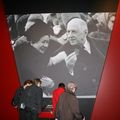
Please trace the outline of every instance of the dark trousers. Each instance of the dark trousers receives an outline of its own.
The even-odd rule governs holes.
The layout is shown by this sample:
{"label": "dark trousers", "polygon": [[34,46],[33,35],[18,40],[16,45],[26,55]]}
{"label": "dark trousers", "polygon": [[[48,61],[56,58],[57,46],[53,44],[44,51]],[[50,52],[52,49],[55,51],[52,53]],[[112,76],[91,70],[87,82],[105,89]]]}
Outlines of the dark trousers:
{"label": "dark trousers", "polygon": [[38,120],[38,112],[35,110],[33,110],[29,108],[24,108],[26,109],[19,109],[19,119],[22,120]]}
{"label": "dark trousers", "polygon": [[26,111],[23,109],[19,109],[19,120],[26,120]]}

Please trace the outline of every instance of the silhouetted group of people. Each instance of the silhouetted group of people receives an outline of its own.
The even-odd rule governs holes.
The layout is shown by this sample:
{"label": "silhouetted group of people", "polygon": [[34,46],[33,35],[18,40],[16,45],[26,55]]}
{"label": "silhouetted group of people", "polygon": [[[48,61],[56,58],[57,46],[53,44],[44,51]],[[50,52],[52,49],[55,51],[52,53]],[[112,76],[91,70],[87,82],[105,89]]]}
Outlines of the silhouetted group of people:
{"label": "silhouetted group of people", "polygon": [[38,113],[42,111],[41,110],[43,106],[42,107],[43,103],[43,90],[41,86],[41,82],[42,83],[40,79],[36,78],[38,79],[30,80],[26,80],[23,85],[24,86],[22,86],[16,90],[16,92],[12,100],[12,105],[16,108],[17,108],[19,112],[19,116],[20,120],[36,120],[38,116]]}
{"label": "silhouetted group of people", "polygon": [[[12,104],[19,112],[19,119],[22,120],[35,120],[40,119],[38,116],[38,115],[47,104],[43,101],[43,88],[41,87],[42,81],[39,79],[37,78],[33,80],[26,80],[23,85],[24,86],[19,87],[16,91],[15,95],[14,95],[12,100]],[[79,105],[78,99],[77,98],[75,94],[76,90],[77,90],[77,86],[75,82],[71,81],[66,85],[63,83],[59,83],[57,88],[52,92],[52,109],[51,114],[54,114],[55,118],[55,119],[60,120],[85,120],[85,117],[80,110]]]}
{"label": "silhouetted group of people", "polygon": [[77,89],[77,86],[75,82],[74,81],[70,81],[65,87],[65,84],[63,83],[59,83],[58,88],[55,89],[52,94],[52,99],[53,111],[52,111],[55,116],[55,118],[57,118],[59,120],[85,120],[85,116],[83,114],[80,110],[79,106],[79,102],[77,98],[75,93]]}

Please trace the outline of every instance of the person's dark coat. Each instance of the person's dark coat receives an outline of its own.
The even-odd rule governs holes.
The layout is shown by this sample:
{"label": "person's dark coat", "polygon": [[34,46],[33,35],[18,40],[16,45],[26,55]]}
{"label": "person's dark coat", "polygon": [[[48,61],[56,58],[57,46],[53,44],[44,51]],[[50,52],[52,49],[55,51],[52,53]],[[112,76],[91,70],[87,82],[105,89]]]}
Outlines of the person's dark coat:
{"label": "person's dark coat", "polygon": [[39,112],[37,113],[41,112],[42,107],[43,95],[43,91],[41,87],[37,87],[36,85],[33,85],[27,88],[26,89],[23,94],[23,96],[21,100],[22,101],[20,102],[25,104],[25,109],[29,109],[35,111]]}
{"label": "person's dark coat", "polygon": [[82,120],[82,116],[83,117],[80,112],[79,108],[79,104],[77,99],[75,95],[72,93],[68,92],[64,92],[60,97],[58,101],[58,102],[55,113],[56,115],[56,117],[60,117],[60,120]]}
{"label": "person's dark coat", "polygon": [[25,88],[21,87],[17,89],[15,95],[14,95],[11,103],[13,106],[17,106],[19,109],[21,102],[21,98],[24,91],[24,89]]}
{"label": "person's dark coat", "polygon": [[[77,48],[79,49],[79,55],[77,56],[77,60],[74,67],[74,75],[72,76],[69,72],[67,67],[65,61],[62,61],[62,62],[55,65],[50,68],[49,72],[48,72],[50,77],[54,80],[55,84],[56,84],[60,82],[68,83],[68,81],[73,80],[77,83],[78,87],[79,86],[77,91],[77,95],[96,95],[97,90],[100,80],[100,76],[101,78],[102,71],[104,60],[104,56],[102,56],[101,52],[98,50],[93,42],[94,41],[89,41],[90,43],[91,50],[91,54],[90,54],[86,51],[85,50],[81,50],[81,48]],[[65,51],[67,55],[68,55],[73,52],[76,47],[72,46],[68,43],[61,48],[61,51]]]}

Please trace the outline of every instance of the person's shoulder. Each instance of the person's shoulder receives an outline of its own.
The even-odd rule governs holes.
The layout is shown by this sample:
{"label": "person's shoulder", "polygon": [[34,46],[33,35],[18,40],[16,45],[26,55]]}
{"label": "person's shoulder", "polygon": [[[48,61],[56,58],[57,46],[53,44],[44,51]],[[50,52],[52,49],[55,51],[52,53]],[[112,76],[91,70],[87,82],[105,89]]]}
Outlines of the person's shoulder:
{"label": "person's shoulder", "polygon": [[60,90],[65,90],[65,88],[63,87],[59,87]]}
{"label": "person's shoulder", "polygon": [[67,92],[63,92],[59,97],[61,98],[59,99],[66,98],[68,97],[68,93]]}
{"label": "person's shoulder", "polygon": [[37,89],[37,86],[34,84],[29,87],[29,88],[33,89],[33,88]]}
{"label": "person's shoulder", "polygon": [[65,91],[65,89],[61,87],[60,86],[57,90],[57,92],[61,93]]}
{"label": "person's shoulder", "polygon": [[42,87],[39,87],[35,85],[33,85],[32,88],[39,91],[42,91]]}
{"label": "person's shoulder", "polygon": [[32,85],[28,87],[24,90],[27,92],[33,92],[31,93],[38,91],[38,87],[36,85]]}
{"label": "person's shoulder", "polygon": [[36,85],[36,91],[38,94],[42,94],[43,93],[43,89],[41,87],[37,87]]}
{"label": "person's shoulder", "polygon": [[53,90],[53,94],[54,93],[59,89],[57,88]]}
{"label": "person's shoulder", "polygon": [[59,88],[57,88],[53,90],[53,94],[56,94],[60,92],[62,90]]}

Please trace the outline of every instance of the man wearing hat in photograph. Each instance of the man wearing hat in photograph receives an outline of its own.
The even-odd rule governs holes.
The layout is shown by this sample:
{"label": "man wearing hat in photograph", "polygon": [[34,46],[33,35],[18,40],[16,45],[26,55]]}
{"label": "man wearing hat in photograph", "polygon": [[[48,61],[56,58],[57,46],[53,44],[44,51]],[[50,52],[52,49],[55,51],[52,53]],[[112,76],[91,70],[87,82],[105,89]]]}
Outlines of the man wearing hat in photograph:
{"label": "man wearing hat in photograph", "polygon": [[[52,34],[52,30],[47,24],[43,22],[41,15],[40,15],[33,14],[29,16],[25,29],[25,33],[24,36],[20,37],[16,42],[14,49],[15,56],[17,68],[20,80],[20,83],[23,84],[26,79],[41,78],[45,75],[45,73],[48,61],[49,61],[50,54],[50,50],[48,50],[50,39],[50,35]],[[48,83],[51,85],[53,81],[52,81],[48,79],[47,85],[48,87]]]}

